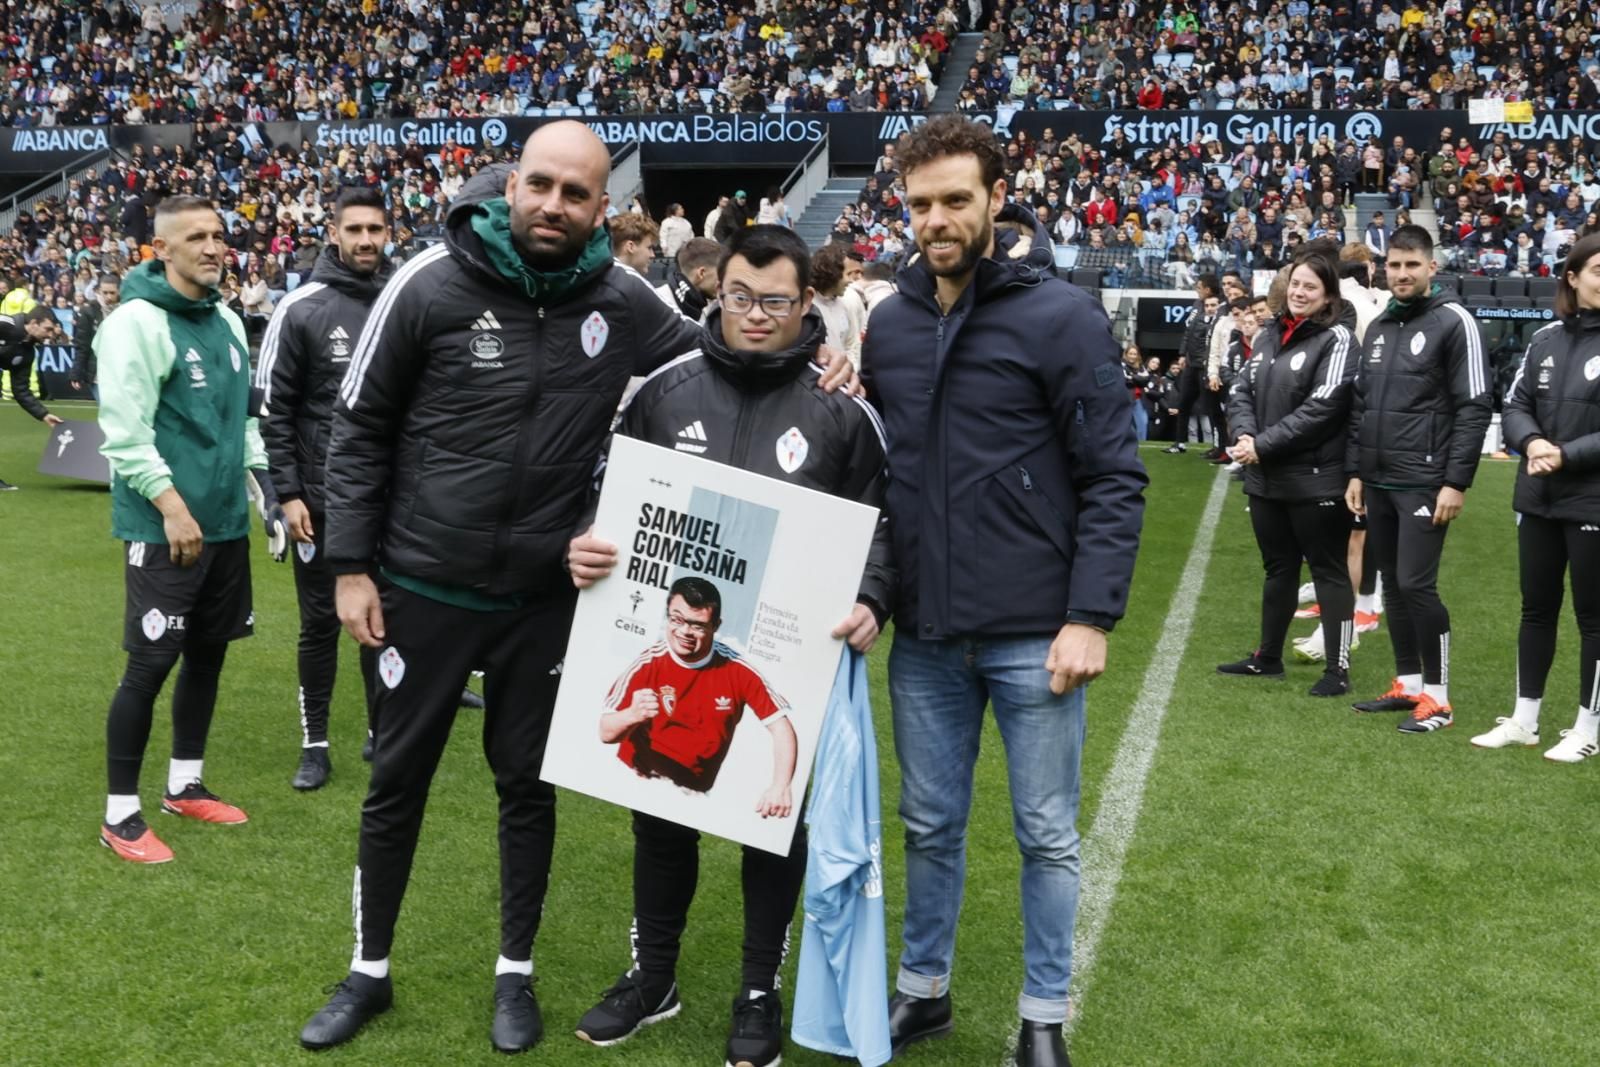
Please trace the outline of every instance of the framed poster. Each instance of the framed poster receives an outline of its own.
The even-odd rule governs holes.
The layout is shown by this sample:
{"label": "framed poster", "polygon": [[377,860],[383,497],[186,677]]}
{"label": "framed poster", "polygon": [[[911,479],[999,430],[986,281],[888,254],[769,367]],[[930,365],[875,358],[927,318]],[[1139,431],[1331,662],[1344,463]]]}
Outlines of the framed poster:
{"label": "framed poster", "polygon": [[841,651],[831,632],[853,609],[878,515],[871,507],[618,435],[613,441],[595,523],[594,534],[619,546],[616,570],[579,596],[542,773],[546,781],[722,837],[784,855],[790,846]]}

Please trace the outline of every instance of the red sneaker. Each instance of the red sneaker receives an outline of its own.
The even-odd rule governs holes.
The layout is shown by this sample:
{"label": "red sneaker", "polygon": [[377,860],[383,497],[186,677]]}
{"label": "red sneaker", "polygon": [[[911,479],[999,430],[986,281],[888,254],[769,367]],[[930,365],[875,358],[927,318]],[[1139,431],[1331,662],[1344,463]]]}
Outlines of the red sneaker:
{"label": "red sneaker", "polygon": [[193,781],[180,794],[164,796],[161,809],[167,813],[195,819],[200,821],[219,824],[241,824],[248,821],[248,817],[240,808],[226,803],[210,792],[198,781]]}
{"label": "red sneaker", "polygon": [[1356,633],[1362,634],[1378,631],[1380,624],[1380,616],[1375,613],[1356,611],[1354,615],[1355,629]]}
{"label": "red sneaker", "polygon": [[150,830],[140,814],[136,812],[114,826],[103,822],[100,834],[100,844],[110,849],[119,857],[132,863],[155,864],[170,862],[174,857],[173,852]]}
{"label": "red sneaker", "polygon": [[1313,603],[1297,610],[1293,617],[1297,619],[1307,619],[1320,618],[1321,614],[1320,605],[1316,603]]}

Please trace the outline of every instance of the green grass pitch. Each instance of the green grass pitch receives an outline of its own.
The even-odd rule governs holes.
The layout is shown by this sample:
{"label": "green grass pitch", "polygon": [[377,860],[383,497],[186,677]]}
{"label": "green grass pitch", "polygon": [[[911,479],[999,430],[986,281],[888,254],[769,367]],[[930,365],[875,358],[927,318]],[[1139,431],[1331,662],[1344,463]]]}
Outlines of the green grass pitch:
{"label": "green grass pitch", "polygon": [[[1254,647],[1261,570],[1238,487],[1231,490],[1109,927],[1071,1045],[1078,1064],[1574,1065],[1594,1060],[1592,1022],[1600,864],[1592,825],[1600,766],[1548,764],[1535,749],[1477,752],[1467,739],[1510,711],[1518,605],[1510,464],[1486,462],[1447,549],[1443,585],[1454,616],[1453,729],[1423,738],[1398,735],[1394,716],[1365,716],[1302,695],[1316,669],[1296,667],[1287,683],[1220,679],[1211,668]],[[345,654],[333,718],[335,779],[318,794],[290,790],[299,737],[294,697],[295,609],[289,565],[273,565],[255,537],[257,636],[232,646],[212,735],[207,782],[252,815],[244,828],[186,824],[154,814],[171,730],[162,698],[142,789],[147,813],[179,858],[150,870],[117,862],[94,842],[103,802],[104,713],[120,672],[121,554],[110,536],[105,492],[33,474],[44,434],[11,406],[0,413],[0,475],[24,488],[0,497],[1,578],[0,766],[6,833],[0,887],[0,1061],[9,1064],[277,1064],[310,1061],[295,1036],[348,964],[350,891],[364,770],[354,654]],[[593,1049],[570,1036],[573,1024],[626,963],[631,840],[624,812],[577,795],[563,795],[553,880],[535,959],[548,1035],[529,1063],[692,1065],[720,1063],[741,932],[736,846],[709,840],[680,973],[684,1014],[614,1050]],[[394,955],[397,1006],[351,1045],[322,1055],[331,1064],[498,1063],[487,1041],[497,930],[496,807],[472,712],[463,712],[436,781]],[[910,1065],[1000,1064],[1021,978],[1017,864],[997,733],[988,729],[980,770],[955,988],[957,1033],[902,1057]],[[1092,687],[1080,828],[1087,833],[1125,721],[1166,616],[1214,475],[1198,458],[1145,451],[1153,482],[1130,614],[1111,640],[1111,672]],[[903,887],[896,777],[881,649],[872,658],[883,788],[892,975]],[[1568,617],[1545,709],[1545,747],[1571,722],[1577,700],[1575,637]],[[1354,676],[1361,695],[1381,691],[1393,670],[1382,632],[1355,653]],[[803,1067],[835,1062],[791,1045],[785,1061]]]}

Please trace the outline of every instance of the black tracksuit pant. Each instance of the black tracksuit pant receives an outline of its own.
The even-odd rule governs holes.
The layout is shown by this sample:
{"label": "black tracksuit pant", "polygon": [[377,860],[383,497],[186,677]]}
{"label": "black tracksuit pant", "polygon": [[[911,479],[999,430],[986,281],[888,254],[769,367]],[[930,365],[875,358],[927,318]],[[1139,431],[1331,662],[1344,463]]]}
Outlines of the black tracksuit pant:
{"label": "black tracksuit pant", "polygon": [[[633,818],[635,841],[634,880],[635,921],[633,952],[649,998],[663,996],[674,980],[682,935],[698,881],[699,831],[635,811]],[[742,989],[773,992],[788,945],[788,930],[804,882],[808,839],[803,824],[798,824],[789,855],[782,856],[744,845],[741,876],[744,913]]]}
{"label": "black tracksuit pant", "polygon": [[1555,656],[1558,623],[1565,590],[1566,572],[1570,566],[1574,607],[1580,634],[1580,705],[1592,711],[1600,710],[1600,530],[1593,524],[1560,521],[1523,513],[1518,528],[1522,601],[1522,615],[1518,641],[1518,697],[1543,698],[1547,676]]}
{"label": "black tracksuit pant", "polygon": [[1348,571],[1349,514],[1342,500],[1283,501],[1250,495],[1250,515],[1266,573],[1263,589],[1261,631],[1258,653],[1263,659],[1282,660],[1284,642],[1298,602],[1297,592],[1302,558],[1309,564],[1320,605],[1327,667],[1348,669],[1353,627],[1354,595]]}
{"label": "black tracksuit pant", "polygon": [[[1178,379],[1178,409],[1175,442],[1184,444],[1188,440],[1190,418],[1198,412],[1203,414],[1206,409],[1201,401],[1201,395],[1206,392],[1202,367],[1186,366]],[[1204,430],[1197,427],[1196,434],[1196,441],[1205,441]]]}
{"label": "black tracksuit pant", "polygon": [[1448,524],[1434,525],[1433,516],[1438,489],[1384,489],[1370,486],[1365,487],[1368,527],[1367,561],[1385,576],[1384,599],[1398,675],[1421,674],[1425,685],[1448,685],[1450,616],[1438,594],[1437,581]]}
{"label": "black tracksuit pant", "polygon": [[[335,604],[336,579],[323,557],[325,521],[323,514],[311,513],[315,541],[310,546],[294,542],[290,544],[300,619],[298,654],[299,703],[303,746],[325,744],[328,740],[329,711],[337,673],[338,652],[342,631]],[[375,679],[375,655],[363,648],[360,661],[368,710],[368,730],[372,730],[370,714],[372,690]]]}
{"label": "black tracksuit pant", "polygon": [[379,579],[387,642],[378,655],[373,714],[377,726],[370,787],[362,812],[355,906],[358,959],[387,959],[419,835],[430,784],[454,723],[463,686],[473,669],[485,670],[483,746],[499,795],[499,839],[501,863],[501,955],[512,960],[529,960],[548,883],[555,830],[555,788],[539,779],[576,595],[570,588],[515,610],[483,612],[456,607],[405,590]]}

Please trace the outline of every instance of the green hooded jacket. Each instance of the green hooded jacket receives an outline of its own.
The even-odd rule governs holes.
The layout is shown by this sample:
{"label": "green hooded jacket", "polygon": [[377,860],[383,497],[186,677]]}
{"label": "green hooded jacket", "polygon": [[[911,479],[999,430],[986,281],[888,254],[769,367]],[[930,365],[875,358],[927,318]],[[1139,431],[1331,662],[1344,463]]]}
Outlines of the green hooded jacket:
{"label": "green hooded jacket", "polygon": [[92,343],[99,365],[99,423],[106,440],[101,449],[112,469],[112,532],[119,540],[166,544],[162,515],[150,501],[169,488],[176,488],[209,544],[246,537],[250,524],[245,470],[266,470],[268,461],[254,418],[249,414],[250,370],[246,336],[241,318],[220,303],[220,294],[213,289],[201,300],[190,300],[171,287],[161,260],[150,260],[135,268],[124,280],[121,304],[105,318]]}

